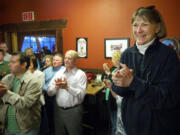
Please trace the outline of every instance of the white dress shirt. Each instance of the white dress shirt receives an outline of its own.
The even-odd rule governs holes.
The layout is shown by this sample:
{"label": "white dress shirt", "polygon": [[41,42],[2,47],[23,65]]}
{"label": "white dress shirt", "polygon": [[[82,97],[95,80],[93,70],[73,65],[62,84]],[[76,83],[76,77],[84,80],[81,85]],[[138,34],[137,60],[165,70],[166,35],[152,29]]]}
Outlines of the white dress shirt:
{"label": "white dress shirt", "polygon": [[[56,101],[58,106],[65,108],[69,107],[73,107],[74,106],[82,103],[85,95],[86,93],[87,83],[87,79],[85,74],[82,70],[75,68],[74,68],[70,71],[67,72],[66,68],[62,68],[64,69],[60,69],[55,75],[49,84],[47,90],[48,95],[51,96],[55,95],[56,93]],[[56,89],[55,86],[55,80],[59,78],[66,78],[68,86],[69,87],[68,90],[59,88],[60,89]]]}

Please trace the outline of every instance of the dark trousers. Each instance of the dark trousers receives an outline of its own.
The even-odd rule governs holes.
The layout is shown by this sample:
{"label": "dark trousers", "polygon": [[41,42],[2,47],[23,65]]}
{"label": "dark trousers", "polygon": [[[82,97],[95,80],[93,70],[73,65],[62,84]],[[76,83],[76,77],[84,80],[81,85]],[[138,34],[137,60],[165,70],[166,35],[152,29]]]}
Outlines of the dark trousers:
{"label": "dark trousers", "polygon": [[[117,124],[117,107],[115,108],[112,107],[112,102],[108,101],[105,103],[107,103],[107,107],[110,120],[110,124],[111,122],[110,127],[111,131],[111,135],[115,135],[116,134]],[[116,101],[114,104],[116,105]]]}
{"label": "dark trousers", "polygon": [[48,96],[46,92],[44,92],[45,102],[45,108],[47,116],[49,129],[49,135],[54,135],[54,110],[55,96],[52,97]]}
{"label": "dark trousers", "polygon": [[48,120],[47,117],[47,113],[44,105],[42,105],[41,110],[41,117],[40,130],[39,135],[50,135],[49,130]]}
{"label": "dark trousers", "polygon": [[61,108],[57,105],[55,105],[55,113],[54,111],[55,115],[54,114],[55,118],[55,135],[82,135],[82,125],[81,127],[82,119],[82,106],[80,105],[74,107],[69,109],[63,109]]}

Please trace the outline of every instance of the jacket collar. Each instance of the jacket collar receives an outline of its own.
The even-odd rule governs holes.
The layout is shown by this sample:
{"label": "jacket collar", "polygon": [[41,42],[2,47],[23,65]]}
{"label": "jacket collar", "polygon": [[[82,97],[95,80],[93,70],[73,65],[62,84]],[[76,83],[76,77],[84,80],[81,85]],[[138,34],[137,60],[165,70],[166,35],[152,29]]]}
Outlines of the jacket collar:
{"label": "jacket collar", "polygon": [[[153,48],[157,48],[158,46],[159,39],[157,37],[151,45],[150,45],[146,51],[147,52]],[[138,53],[139,53],[138,48],[137,50],[136,42],[135,42],[133,47],[132,50],[133,52]],[[146,54],[146,53],[145,52],[145,54]]]}

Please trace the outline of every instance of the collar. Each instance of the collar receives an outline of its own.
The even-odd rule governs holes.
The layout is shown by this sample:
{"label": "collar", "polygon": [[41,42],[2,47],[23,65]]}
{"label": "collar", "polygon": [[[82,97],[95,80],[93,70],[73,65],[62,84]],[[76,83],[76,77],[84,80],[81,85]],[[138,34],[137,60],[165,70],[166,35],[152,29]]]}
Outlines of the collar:
{"label": "collar", "polygon": [[63,66],[60,66],[56,68],[55,68],[52,66],[51,66],[53,70],[53,71],[57,71]]}
{"label": "collar", "polygon": [[144,55],[149,46],[154,42],[155,38],[154,39],[147,43],[143,45],[138,45],[137,41],[136,43],[137,49],[138,49],[140,53]]}
{"label": "collar", "polygon": [[64,73],[70,73],[75,74],[77,70],[77,68],[75,67],[69,71],[67,71],[67,68],[65,68]]}
{"label": "collar", "polygon": [[138,45],[137,41],[136,44],[138,46],[148,46],[152,44],[154,42],[155,38],[154,37],[151,41],[143,45]]}
{"label": "collar", "polygon": [[[158,47],[159,38],[155,38],[154,42],[147,48],[146,52],[151,48]],[[136,43],[135,41],[133,48],[132,46],[132,51],[133,51],[136,53],[140,51],[138,49]]]}
{"label": "collar", "polygon": [[[33,75],[32,74],[28,69],[20,78],[20,82],[23,83],[27,82],[27,78],[29,78],[29,74]],[[14,77],[15,77],[15,76],[14,75]]]}
{"label": "collar", "polygon": [[26,72],[23,74],[22,74],[20,78],[16,78],[16,75],[14,79],[19,80],[20,80],[21,83],[23,79]]}
{"label": "collar", "polygon": [[1,61],[0,64],[3,64],[4,62],[5,61]]}

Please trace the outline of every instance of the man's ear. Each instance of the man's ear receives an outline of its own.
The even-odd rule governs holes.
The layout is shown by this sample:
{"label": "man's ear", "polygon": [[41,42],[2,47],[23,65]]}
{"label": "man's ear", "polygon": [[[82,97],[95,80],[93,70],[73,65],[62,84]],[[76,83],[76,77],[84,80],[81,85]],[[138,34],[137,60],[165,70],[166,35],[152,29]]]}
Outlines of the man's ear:
{"label": "man's ear", "polygon": [[27,63],[25,61],[22,65],[24,69],[26,69]]}

